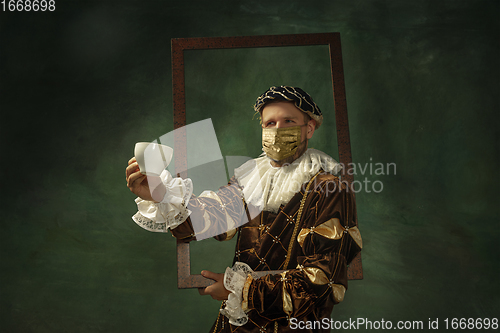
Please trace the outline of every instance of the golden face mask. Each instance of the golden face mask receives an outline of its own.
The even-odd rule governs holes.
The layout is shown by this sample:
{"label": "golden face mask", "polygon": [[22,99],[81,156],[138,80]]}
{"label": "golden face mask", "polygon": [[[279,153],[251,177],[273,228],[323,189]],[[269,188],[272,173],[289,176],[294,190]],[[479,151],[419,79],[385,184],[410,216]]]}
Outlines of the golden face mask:
{"label": "golden face mask", "polygon": [[263,150],[268,157],[276,161],[280,161],[286,158],[294,155],[301,142],[301,126],[293,126],[295,127],[279,128],[263,128],[262,135],[262,140]]}

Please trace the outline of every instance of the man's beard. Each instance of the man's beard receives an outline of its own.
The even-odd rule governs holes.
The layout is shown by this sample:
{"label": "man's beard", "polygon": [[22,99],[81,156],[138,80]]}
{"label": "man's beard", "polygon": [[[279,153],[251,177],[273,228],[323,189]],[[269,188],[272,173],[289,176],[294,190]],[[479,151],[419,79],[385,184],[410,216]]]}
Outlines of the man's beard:
{"label": "man's beard", "polygon": [[307,149],[308,143],[308,139],[306,139],[300,143],[294,155],[288,157],[283,159],[284,160],[277,161],[268,157],[272,162],[273,166],[277,167],[281,167],[281,166],[290,164],[301,156],[303,155],[303,154]]}

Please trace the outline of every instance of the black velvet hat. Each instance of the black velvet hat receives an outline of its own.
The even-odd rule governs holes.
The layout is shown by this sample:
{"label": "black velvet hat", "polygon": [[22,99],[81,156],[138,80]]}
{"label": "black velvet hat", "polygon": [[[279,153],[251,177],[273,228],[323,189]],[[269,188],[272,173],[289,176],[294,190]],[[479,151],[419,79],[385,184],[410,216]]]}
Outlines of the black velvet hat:
{"label": "black velvet hat", "polygon": [[323,120],[322,112],[312,99],[311,96],[300,88],[296,87],[286,86],[275,87],[273,86],[258,98],[254,106],[255,111],[260,113],[263,107],[271,101],[284,101],[293,102],[298,109],[307,114],[316,121],[316,129],[319,128]]}

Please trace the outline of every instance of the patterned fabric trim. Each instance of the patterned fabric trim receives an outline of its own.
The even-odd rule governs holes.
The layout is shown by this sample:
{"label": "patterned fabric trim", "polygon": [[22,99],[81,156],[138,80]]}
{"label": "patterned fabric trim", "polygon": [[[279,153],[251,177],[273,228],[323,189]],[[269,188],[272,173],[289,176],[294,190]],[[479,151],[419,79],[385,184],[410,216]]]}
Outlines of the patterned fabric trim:
{"label": "patterned fabric trim", "polygon": [[[166,222],[158,223],[144,216],[138,211],[132,218],[137,225],[146,230],[154,232],[166,232],[170,229],[174,229],[185,221],[190,215],[190,211],[186,207],[182,206],[179,213],[173,217],[169,216],[165,216]],[[156,205],[162,205],[160,202]],[[161,209],[160,207],[157,209]]]}
{"label": "patterned fabric trim", "polygon": [[248,317],[242,307],[243,289],[247,280],[247,275],[254,276],[254,271],[246,263],[236,262],[232,268],[227,267],[224,277],[224,287],[229,291],[231,291],[225,304],[225,308],[219,311],[228,318],[230,324],[237,326],[242,326],[248,322]]}

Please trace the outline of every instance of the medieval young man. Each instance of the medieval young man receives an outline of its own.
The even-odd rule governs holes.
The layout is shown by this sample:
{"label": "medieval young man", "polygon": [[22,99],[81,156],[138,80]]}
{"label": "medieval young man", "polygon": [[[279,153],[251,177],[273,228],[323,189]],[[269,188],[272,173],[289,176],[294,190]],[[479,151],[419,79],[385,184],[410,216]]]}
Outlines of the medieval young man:
{"label": "medieval young man", "polygon": [[[337,176],[342,168],[334,159],[322,152],[307,148],[309,140],[324,120],[321,111],[308,94],[299,88],[283,86],[271,88],[258,98],[254,108],[261,114],[264,156],[250,161],[237,168],[229,184],[216,192],[206,191],[197,197],[192,194],[192,185],[190,179],[172,178],[166,170],[159,179],[142,176],[134,157],[129,162],[126,172],[128,188],[137,195],[138,212],[133,218],[139,225],[148,230],[164,232],[170,230],[175,237],[189,241],[215,234],[218,240],[230,239],[237,234],[236,251],[232,268],[228,268],[223,275],[203,270],[202,275],[215,281],[212,285],[200,290],[200,294],[225,301],[210,332],[293,332],[299,322],[303,324],[300,331],[317,332],[329,331],[325,319],[329,320],[334,305],[342,301],[347,287],[347,265],[361,249],[362,243],[357,223],[354,195]],[[277,274],[266,274],[262,271],[284,270]],[[316,324],[306,326],[306,321]]]}

